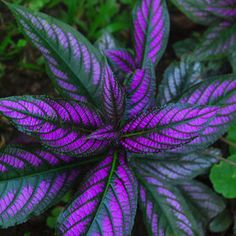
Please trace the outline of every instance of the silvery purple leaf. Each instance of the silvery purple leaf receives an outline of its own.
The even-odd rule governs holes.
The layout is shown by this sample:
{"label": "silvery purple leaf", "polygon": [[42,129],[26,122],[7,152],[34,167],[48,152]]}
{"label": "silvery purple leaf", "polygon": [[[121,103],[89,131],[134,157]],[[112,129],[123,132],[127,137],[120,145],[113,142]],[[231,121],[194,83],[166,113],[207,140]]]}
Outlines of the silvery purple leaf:
{"label": "silvery purple leaf", "polygon": [[163,54],[167,44],[169,32],[169,18],[166,5],[165,0],[139,0],[134,10],[133,15],[134,33],[135,59],[137,64],[139,68],[145,65],[147,59],[152,61],[155,65],[157,63]]}
{"label": "silvery purple leaf", "polygon": [[53,99],[43,96],[21,96],[17,97],[13,97],[0,99],[0,113],[11,120],[11,121],[17,128],[17,129],[26,134],[35,136],[41,140],[44,145],[56,151],[78,156],[81,155],[85,156],[94,154],[100,152],[106,148],[108,141],[92,140],[87,139],[89,134],[104,124],[102,120],[101,115],[87,104],[82,102],[70,101],[59,99]]}
{"label": "silvery purple leaf", "polygon": [[184,145],[196,139],[197,137],[202,135],[202,133],[207,127],[209,123],[215,116],[218,109],[216,107],[208,106],[204,107],[175,104],[171,104],[167,106],[159,109],[155,109],[142,113],[138,116],[127,122],[123,129],[123,133],[121,143],[128,151],[136,153],[156,153],[175,149],[178,147],[183,151],[185,151]]}
{"label": "silvery purple leaf", "polygon": [[216,1],[215,3],[207,5],[207,10],[211,12],[211,13],[223,18],[230,20],[232,20],[236,18],[236,1],[234,0],[225,0],[223,1]]}
{"label": "silvery purple leaf", "polygon": [[109,121],[114,123],[115,125],[119,124],[120,119],[123,115],[125,107],[125,97],[124,90],[114,76],[112,71],[108,65],[107,65],[104,70],[104,75],[103,96],[103,102],[105,113],[104,117],[105,116]]}
{"label": "silvery purple leaf", "polygon": [[209,28],[204,34],[202,38],[202,41],[193,52],[190,56],[189,59],[192,61],[200,61],[214,59],[218,59],[226,56],[231,53],[233,49],[234,51],[236,40],[236,23],[223,21],[216,25]]}
{"label": "silvery purple leaf", "polygon": [[147,63],[147,66],[143,69],[137,69],[129,79],[127,85],[126,84],[127,92],[127,109],[126,107],[128,117],[132,117],[144,111],[150,107],[154,103],[153,99],[154,99],[156,89],[155,88],[155,74],[154,67],[152,63]]}
{"label": "silvery purple leaf", "polygon": [[141,182],[139,190],[139,202],[144,218],[144,222],[148,229],[149,235],[161,236],[170,235],[187,236],[191,236],[200,235],[197,227],[197,223],[194,218],[185,200],[177,188],[174,186],[163,182],[153,176],[142,176],[138,178],[142,180],[139,182]]}
{"label": "silvery purple leaf", "polygon": [[110,62],[112,63],[113,67],[118,67],[118,69],[125,73],[131,73],[135,70],[136,66],[133,56],[128,50],[124,49],[111,49],[105,51],[105,54]]}
{"label": "silvery purple leaf", "polygon": [[208,125],[207,129],[205,129],[202,136],[200,136],[188,144],[186,145],[190,149],[200,145],[201,147],[209,145],[215,141],[225,133],[235,118],[236,106],[236,84],[235,75],[226,75],[212,78],[205,81],[201,84],[194,87],[187,92],[179,101],[184,104],[190,104],[209,105],[218,106],[219,108],[216,118],[211,121]]}
{"label": "silvery purple leaf", "polygon": [[113,34],[111,34],[107,32],[105,32],[105,33],[101,35],[95,43],[95,45],[101,52],[105,52],[107,50],[113,49],[117,47],[116,41],[112,35]]}
{"label": "silvery purple leaf", "polygon": [[204,152],[181,155],[176,154],[172,156],[165,156],[161,157],[161,156],[147,154],[145,155],[131,155],[130,158],[132,161],[132,166],[136,171],[142,175],[146,175],[150,174],[154,176],[157,176],[160,180],[167,181],[170,183],[177,183],[191,179],[197,176],[206,172],[213,164],[218,162],[217,156],[221,156],[217,149],[210,149]]}
{"label": "silvery purple leaf", "polygon": [[160,105],[165,105],[170,102],[174,102],[178,100],[181,95],[194,85],[202,81],[202,65],[198,62],[191,64],[184,61],[180,61],[182,62],[175,62],[170,65],[166,70],[164,74],[164,76],[160,85],[159,86],[158,90],[157,103]]}
{"label": "silvery purple leaf", "polygon": [[84,37],[71,27],[58,21],[53,18],[40,13],[35,13],[23,7],[12,4],[7,4],[10,9],[11,9],[23,31],[30,40],[39,50],[45,58],[49,75],[59,91],[62,95],[76,100],[87,99],[92,103],[96,103],[98,99],[94,99],[94,95],[99,91],[102,80],[102,68],[104,63],[104,59],[97,49],[92,46]]}
{"label": "silvery purple leaf", "polygon": [[72,185],[80,172],[78,168],[79,164],[78,160],[65,155],[58,154],[56,155],[51,152],[40,147],[36,148],[28,149],[18,146],[10,146],[0,151],[0,228],[6,228],[13,225],[25,222],[29,217],[41,214],[51,206],[59,201]]}
{"label": "silvery purple leaf", "polygon": [[210,25],[218,21],[219,19],[214,13],[207,10],[208,5],[210,6],[216,3],[218,1],[216,0],[172,0],[173,3],[186,15],[192,20],[197,23],[199,23],[205,25]]}
{"label": "silvery purple leaf", "polygon": [[203,184],[197,181],[192,180],[181,184],[179,185],[178,186],[183,195],[187,200],[189,205],[193,211],[194,215],[198,220],[198,222],[201,222],[203,226],[207,226],[207,225],[210,221],[224,210],[225,206],[225,204],[222,198],[211,190],[210,188]]}
{"label": "silvery purple leaf", "polygon": [[125,161],[123,153],[117,153],[116,151],[110,153],[106,158],[86,175],[84,181],[79,188],[77,195],[74,200],[60,216],[57,230],[60,235],[115,235],[119,236],[126,235],[130,235],[135,218],[137,203],[137,183],[135,178]]}

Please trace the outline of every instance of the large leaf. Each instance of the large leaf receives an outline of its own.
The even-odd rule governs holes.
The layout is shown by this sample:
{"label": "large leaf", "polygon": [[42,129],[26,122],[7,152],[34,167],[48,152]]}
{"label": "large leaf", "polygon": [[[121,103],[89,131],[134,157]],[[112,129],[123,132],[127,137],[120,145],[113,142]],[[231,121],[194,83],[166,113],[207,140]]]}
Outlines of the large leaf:
{"label": "large leaf", "polygon": [[123,153],[118,153],[116,151],[110,153],[102,162],[89,172],[85,178],[85,180],[80,187],[77,195],[75,199],[61,215],[59,219],[58,229],[59,235],[115,235],[119,236],[126,235],[130,235],[134,221],[135,213],[136,215],[137,195],[137,185],[136,180],[131,171],[126,164]]}
{"label": "large leaf", "polygon": [[185,92],[194,85],[198,83],[202,80],[201,76],[202,68],[201,64],[197,62],[192,64],[183,61],[179,62],[176,62],[171,64],[166,70],[162,81],[158,89],[158,94],[157,101],[159,105],[164,105],[170,102],[174,102],[175,101]]}
{"label": "large leaf", "polygon": [[220,155],[219,151],[216,149],[210,149],[206,151],[201,153],[196,153],[188,154],[181,156],[180,155],[160,157],[155,155],[142,155],[138,156],[136,155],[131,155],[130,158],[132,158],[132,166],[136,169],[138,169],[138,172],[143,175],[151,174],[157,176],[160,180],[167,181],[171,183],[176,183],[184,181],[195,177],[200,174],[204,173],[215,163],[219,160],[216,157]]}
{"label": "large leaf", "polygon": [[5,98],[0,100],[0,113],[10,119],[13,124],[21,131],[29,135],[37,136],[47,147],[59,152],[69,153],[77,156],[81,154],[84,156],[87,155],[91,155],[104,149],[108,143],[108,141],[93,140],[87,139],[87,136],[103,124],[100,114],[95,110],[94,110],[85,103],[81,102],[70,101],[59,99],[53,99],[43,96],[24,96],[20,97],[15,97]]}
{"label": "large leaf", "polygon": [[216,59],[224,57],[231,53],[232,51],[236,46],[235,47],[236,39],[236,24],[234,23],[226,22],[223,22],[211,27],[207,30],[203,36],[202,41],[197,47],[194,51],[190,57],[190,60],[195,61],[200,61],[205,60]]}
{"label": "large leaf", "polygon": [[136,62],[139,67],[145,65],[147,59],[151,60],[155,65],[163,54],[165,50],[167,44],[169,32],[169,18],[166,4],[165,0],[138,0],[135,8],[133,13],[134,35],[135,52],[136,56],[135,55]]}
{"label": "large leaf", "polygon": [[36,148],[28,149],[18,146],[10,146],[0,151],[0,227],[6,228],[7,227],[24,222],[31,216],[39,215],[49,207],[57,202],[68,190],[80,172],[78,166],[81,163],[76,159],[63,155],[58,154],[56,155],[51,152],[40,147]]}
{"label": "large leaf", "polygon": [[120,120],[122,117],[124,112],[125,106],[125,97],[124,90],[114,76],[112,71],[108,65],[107,65],[105,69],[104,77],[103,94],[103,101],[105,113],[105,117],[110,121],[114,123],[114,125],[118,125]]}
{"label": "large leaf", "polygon": [[190,148],[201,145],[201,147],[207,146],[215,141],[224,134],[232,123],[235,117],[236,105],[236,84],[235,75],[226,75],[212,78],[205,81],[201,84],[197,85],[191,89],[181,98],[179,102],[186,104],[186,103],[190,104],[209,105],[218,106],[219,110],[216,119],[214,119],[209,123],[208,128],[204,131],[204,135],[200,136],[185,146],[187,146]]}
{"label": "large leaf", "polygon": [[180,10],[192,20],[197,23],[199,23],[205,25],[209,25],[216,22],[218,19],[219,21],[218,17],[211,12],[207,10],[207,7],[213,5],[211,4],[216,3],[216,0],[171,0]]}
{"label": "large leaf", "polygon": [[132,117],[144,111],[150,107],[154,103],[153,99],[154,99],[156,89],[155,88],[155,73],[154,68],[152,63],[148,63],[145,69],[137,69],[134,73],[129,79],[127,85],[127,116]]}
{"label": "large leaf", "polygon": [[164,236],[194,236],[201,235],[197,227],[197,223],[194,218],[185,200],[178,189],[174,186],[170,184],[161,182],[159,179],[153,176],[144,176],[137,178],[140,180],[139,203],[143,212],[145,225],[148,227],[149,235]]}
{"label": "large leaf", "polygon": [[48,70],[48,73],[54,83],[61,94],[67,97],[79,100],[81,99],[81,95],[86,97],[91,103],[96,103],[98,99],[94,99],[94,95],[101,89],[102,76],[103,58],[97,49],[92,46],[85,38],[74,29],[69,26],[41,13],[35,13],[20,6],[11,4],[7,4],[14,14],[23,31],[33,44],[38,48],[45,58]]}
{"label": "large leaf", "polygon": [[175,149],[178,147],[185,152],[183,145],[196,139],[206,128],[209,122],[214,118],[218,108],[212,107],[204,107],[175,104],[171,104],[167,106],[159,109],[155,109],[144,112],[131,120],[124,126],[121,143],[127,150],[137,153],[155,153]]}

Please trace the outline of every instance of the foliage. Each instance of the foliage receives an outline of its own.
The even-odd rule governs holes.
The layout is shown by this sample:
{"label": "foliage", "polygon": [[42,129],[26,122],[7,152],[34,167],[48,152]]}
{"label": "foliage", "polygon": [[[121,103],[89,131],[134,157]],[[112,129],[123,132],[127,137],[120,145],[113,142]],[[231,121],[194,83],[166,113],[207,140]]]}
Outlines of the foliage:
{"label": "foliage", "polygon": [[206,31],[201,38],[201,42],[189,56],[190,61],[201,61],[206,60],[217,59],[231,55],[236,49],[235,45],[236,35],[236,26],[235,22],[236,16],[236,0],[228,0],[224,1],[212,0],[208,1],[202,0],[172,0],[173,3],[185,14],[191,19],[197,23],[205,25],[210,27]]}
{"label": "foliage", "polygon": [[[89,165],[89,170],[78,187],[76,194],[59,216],[56,225],[56,234],[61,235],[130,235],[133,227],[138,203],[142,211],[145,224],[150,235],[174,235],[179,236],[204,235],[210,222],[220,216],[226,206],[224,200],[207,186],[194,178],[207,172],[222,157],[218,149],[207,148],[223,135],[234,121],[236,108],[236,82],[234,74],[207,77],[208,71],[202,63],[185,60],[175,62],[168,67],[158,88],[158,95],[156,96],[155,68],[166,49],[169,33],[169,16],[165,0],[139,0],[134,7],[132,25],[133,49],[124,49],[119,47],[116,40],[107,32],[93,45],[80,33],[70,26],[47,15],[13,4],[5,3],[12,12],[24,34],[40,52],[44,58],[48,74],[60,97],[38,96],[15,96],[0,99],[0,113],[5,117],[21,132],[34,137],[37,141],[37,145],[10,145],[0,151],[0,227],[5,228],[24,222],[33,216],[37,216],[60,201],[65,194],[82,174],[84,167]],[[90,36],[98,29],[98,25],[104,20],[104,8],[113,14],[114,1],[106,1],[97,19],[93,24]],[[211,179],[218,175],[217,168],[229,169],[225,176],[232,179],[234,170],[221,163],[213,167]],[[69,1],[68,8],[71,16],[76,14],[75,7],[77,3],[85,8],[91,1]],[[52,228],[59,210],[55,208],[47,223]],[[212,20],[223,16],[212,15]],[[35,9],[41,8],[42,4],[36,4]],[[124,5],[132,2],[123,0]],[[209,229],[220,231],[213,226]],[[52,4],[46,0],[43,4]],[[195,17],[194,12],[188,12]],[[76,23],[67,19],[72,24]]]}

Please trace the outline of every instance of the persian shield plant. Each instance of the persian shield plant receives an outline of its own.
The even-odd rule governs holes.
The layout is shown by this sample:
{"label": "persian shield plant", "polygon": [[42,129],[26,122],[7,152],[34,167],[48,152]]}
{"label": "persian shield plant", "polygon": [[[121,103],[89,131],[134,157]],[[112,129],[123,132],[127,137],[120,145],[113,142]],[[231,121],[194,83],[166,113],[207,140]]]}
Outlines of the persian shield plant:
{"label": "persian shield plant", "polygon": [[[46,15],[33,12],[17,5],[7,4],[15,16],[22,30],[27,37],[40,51],[45,58],[48,74],[61,97],[55,98],[44,96],[19,96],[0,99],[0,111],[19,131],[37,138],[39,145],[30,147],[11,145],[1,151],[0,162],[0,226],[4,228],[24,222],[31,216],[40,214],[58,201],[82,173],[82,165],[94,163],[92,167],[79,185],[75,197],[58,218],[57,235],[130,235],[133,227],[138,201],[143,212],[144,220],[150,235],[203,235],[209,221],[223,211],[225,206],[221,198],[205,185],[193,179],[198,175],[206,172],[220,154],[216,149],[205,149],[220,137],[228,128],[235,116],[236,104],[236,82],[233,75],[220,76],[197,82],[190,72],[190,66],[183,64],[171,66],[166,72],[157,97],[156,92],[155,67],[164,52],[167,43],[169,30],[169,20],[165,0],[145,0],[138,1],[133,12],[133,34],[134,50],[115,48],[115,42],[109,35],[105,35],[94,47],[83,36],[74,29]],[[181,85],[188,80],[187,87]]]}

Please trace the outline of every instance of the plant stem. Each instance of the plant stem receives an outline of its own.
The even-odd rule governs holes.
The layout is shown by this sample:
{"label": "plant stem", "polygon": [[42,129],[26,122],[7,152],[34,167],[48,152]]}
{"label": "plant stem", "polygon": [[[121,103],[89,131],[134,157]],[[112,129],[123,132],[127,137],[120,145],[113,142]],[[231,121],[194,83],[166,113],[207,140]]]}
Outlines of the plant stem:
{"label": "plant stem", "polygon": [[216,158],[227,163],[236,167],[236,162],[232,161],[231,160],[220,157],[218,157]]}
{"label": "plant stem", "polygon": [[222,136],[220,140],[229,145],[235,148],[236,148],[236,143],[233,142],[223,137]]}

